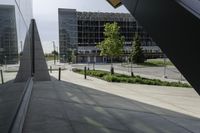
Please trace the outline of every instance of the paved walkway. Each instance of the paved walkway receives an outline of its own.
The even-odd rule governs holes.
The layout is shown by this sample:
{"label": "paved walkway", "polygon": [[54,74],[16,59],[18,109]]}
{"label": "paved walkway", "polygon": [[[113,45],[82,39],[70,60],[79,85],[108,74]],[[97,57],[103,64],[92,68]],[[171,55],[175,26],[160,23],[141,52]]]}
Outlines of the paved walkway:
{"label": "paved walkway", "polygon": [[[101,91],[115,95],[126,98],[134,100],[148,104],[156,106],[174,111],[200,118],[200,98],[198,94],[191,88],[184,88],[170,87],[158,86],[142,85],[136,84],[114,83],[110,83],[96,78],[90,77],[89,77],[85,80],[83,75],[77,74],[73,72],[68,70],[64,71],[62,71],[62,80],[65,81],[84,86],[100,91]],[[52,75],[57,78],[58,72],[53,72]]]}
{"label": "paved walkway", "polygon": [[[82,75],[73,72],[68,70],[62,71],[62,81],[57,81],[58,72],[54,71],[51,75],[55,77],[52,81],[42,82],[34,82],[34,86],[28,111],[23,129],[23,133],[143,133],[200,133],[200,98],[193,89],[185,88],[167,87],[140,85],[133,84],[111,83],[95,78],[89,77],[85,80]],[[0,87],[0,132],[6,133],[11,123],[12,118],[25,84],[23,83],[14,84],[8,83]]]}
{"label": "paved walkway", "polygon": [[0,86],[0,133],[7,133],[11,125],[15,114],[17,110],[18,104],[19,106],[21,96],[23,92],[25,85],[25,83],[13,83],[13,81],[11,81],[7,83]]}
{"label": "paved walkway", "polygon": [[[139,133],[143,132],[150,133],[194,133],[192,132],[199,133],[200,129],[200,119],[179,113],[160,108],[134,100],[118,96],[112,93],[116,92],[121,93],[118,89],[114,87],[110,85],[110,90],[114,91],[106,94],[105,90],[107,89],[106,84],[105,85],[100,82],[93,87],[91,88],[85,86],[91,85],[91,82],[96,83],[95,81],[90,78],[84,82],[81,80],[82,76],[73,73],[66,70],[63,74],[63,80],[65,76],[65,80],[70,79],[68,82],[64,81],[60,81],[54,80],[51,82],[35,82],[34,85],[32,96],[28,112],[23,130],[23,133]],[[95,89],[98,88],[99,90],[100,84],[101,84],[101,88],[105,89],[101,91]],[[131,95],[137,97],[137,95],[132,93]],[[71,81],[76,82],[76,84],[70,83]]]}

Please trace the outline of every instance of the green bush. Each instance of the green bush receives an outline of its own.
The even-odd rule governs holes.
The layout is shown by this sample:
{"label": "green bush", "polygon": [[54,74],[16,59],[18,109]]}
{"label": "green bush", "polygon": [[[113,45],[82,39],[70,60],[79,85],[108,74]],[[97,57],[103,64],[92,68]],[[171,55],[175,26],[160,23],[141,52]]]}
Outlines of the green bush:
{"label": "green bush", "polygon": [[[171,82],[163,81],[156,79],[151,79],[145,78],[138,76],[130,76],[122,74],[118,74],[116,73],[112,75],[108,72],[99,70],[87,70],[87,75],[99,78],[109,82],[114,82],[131,83],[141,84],[152,85],[165,86],[182,87],[192,87],[188,84],[179,82]],[[77,73],[84,74],[84,70],[78,69],[72,69],[73,71]]]}
{"label": "green bush", "polygon": [[91,71],[87,71],[87,74],[91,76],[92,76],[101,78],[109,73],[106,72],[98,71],[92,70]]}

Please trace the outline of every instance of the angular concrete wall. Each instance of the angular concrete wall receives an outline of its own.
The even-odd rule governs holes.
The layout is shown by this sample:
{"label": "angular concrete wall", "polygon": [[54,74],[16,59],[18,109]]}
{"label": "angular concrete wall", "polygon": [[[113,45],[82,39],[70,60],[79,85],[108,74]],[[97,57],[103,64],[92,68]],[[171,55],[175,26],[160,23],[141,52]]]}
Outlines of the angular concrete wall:
{"label": "angular concrete wall", "polygon": [[20,66],[19,71],[15,80],[15,82],[22,82],[27,81],[28,78],[32,76],[32,78],[33,76],[35,81],[46,81],[50,80],[50,76],[48,72],[48,68],[46,62],[44,54],[42,47],[41,42],[36,24],[34,18],[31,22],[28,33],[27,33],[24,46],[23,54],[20,60]]}

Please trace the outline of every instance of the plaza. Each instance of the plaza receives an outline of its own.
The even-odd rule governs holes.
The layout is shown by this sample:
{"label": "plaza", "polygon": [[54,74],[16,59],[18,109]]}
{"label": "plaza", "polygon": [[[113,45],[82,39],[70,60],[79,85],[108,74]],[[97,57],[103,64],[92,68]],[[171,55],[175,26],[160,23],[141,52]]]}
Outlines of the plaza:
{"label": "plaza", "polygon": [[[113,7],[119,9],[122,5],[130,13],[129,15],[121,13],[117,15],[112,13],[104,13],[104,15],[113,16],[115,19],[122,15],[130,19],[130,14],[134,16],[134,25],[137,20],[147,30],[149,35],[144,35],[145,44],[149,44],[151,40],[150,34],[170,60],[171,63],[166,64],[166,58],[158,60],[164,60],[164,64],[158,65],[148,65],[149,61],[143,64],[133,64],[133,69],[129,62],[117,63],[112,64],[113,73],[109,73],[111,64],[107,64],[107,62],[94,63],[95,59],[88,58],[80,64],[75,64],[63,62],[59,62],[55,60],[55,41],[53,41],[54,52],[54,61],[50,60],[46,61],[43,46],[44,40],[40,29],[49,26],[46,30],[53,28],[54,24],[46,23],[42,27],[36,23],[40,21],[33,19],[32,0],[21,0],[2,0],[0,3],[0,8],[12,8],[7,12],[0,10],[1,14],[0,23],[6,19],[8,26],[6,30],[11,35],[5,37],[4,32],[0,31],[1,43],[0,54],[4,56],[8,53],[10,57],[15,56],[18,49],[19,58],[15,60],[20,64],[10,64],[4,61],[0,67],[0,133],[108,133],[195,133],[200,133],[200,113],[199,62],[193,60],[200,55],[197,48],[198,36],[200,31],[199,18],[200,11],[198,5],[200,6],[200,2],[196,0],[190,2],[180,1],[162,1],[152,0],[151,2],[147,0],[140,1],[130,0],[108,0],[101,3],[96,8],[101,5]],[[67,29],[63,29],[58,31],[66,34],[62,34],[66,45],[72,43],[74,47],[70,47],[74,54],[78,45],[82,45],[89,44],[87,39],[85,40],[84,35],[96,37],[88,40],[92,42],[100,41],[101,33],[92,34],[88,32],[97,26],[91,27],[92,21],[86,22],[78,21],[80,27],[73,26],[77,21],[74,19],[60,24],[73,24]],[[107,73],[106,77],[111,77],[117,75],[123,75],[124,81],[128,81],[124,77],[131,78],[132,82],[121,82],[115,83],[111,80],[105,81],[105,77],[101,78],[90,77],[89,75],[83,75],[89,70],[102,70]],[[78,15],[85,18],[99,15],[99,13],[77,12],[74,10],[68,10],[68,18]],[[64,2],[57,5],[52,2],[44,2],[42,8],[53,8],[57,11],[63,6]],[[121,27],[128,29],[121,30],[127,35],[127,40],[131,41],[128,30],[129,21],[125,20]],[[75,39],[79,33],[74,33],[84,27],[88,33],[81,33],[82,38],[81,41]],[[174,86],[178,84],[186,83],[188,86],[170,87],[174,81]],[[9,47],[10,52],[3,53],[6,47]],[[79,70],[83,73],[76,73],[75,70],[84,69],[85,71]],[[5,29],[5,22],[0,29]],[[47,14],[39,12],[46,18]],[[110,42],[118,43],[111,38]],[[119,34],[111,34],[111,36],[116,36]],[[100,1],[95,1],[94,6]],[[51,32],[45,35],[51,36]],[[16,43],[18,47],[14,49]],[[108,21],[101,20],[103,23]]]}

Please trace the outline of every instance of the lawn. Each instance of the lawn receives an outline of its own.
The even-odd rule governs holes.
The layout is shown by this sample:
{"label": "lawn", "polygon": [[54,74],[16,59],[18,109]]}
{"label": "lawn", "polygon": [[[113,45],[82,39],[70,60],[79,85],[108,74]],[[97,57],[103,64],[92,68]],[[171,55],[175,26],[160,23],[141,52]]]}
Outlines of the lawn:
{"label": "lawn", "polygon": [[141,65],[153,66],[157,66],[161,67],[166,65],[167,66],[173,66],[173,64],[170,60],[166,59],[165,63],[164,60],[165,59],[149,59],[142,64]]}
{"label": "lawn", "polygon": [[[165,62],[164,63],[164,59],[149,59],[144,62],[145,63],[138,64],[136,65],[151,67],[159,67],[170,66],[174,66],[172,62],[168,59],[167,58]],[[131,64],[129,63],[123,63],[122,66],[127,67],[131,67]]]}
{"label": "lawn", "polygon": [[[180,87],[184,87],[191,88],[191,86],[190,85],[186,83],[176,82],[171,82],[163,81],[156,79],[151,79],[145,78],[138,76],[130,76],[122,74],[120,74],[116,73],[112,75],[108,72],[107,71],[95,70],[87,70],[87,75],[94,77],[110,82],[115,82],[126,83],[139,84],[152,85],[165,86]],[[73,69],[73,71],[80,74],[84,74],[84,70],[78,69]]]}

